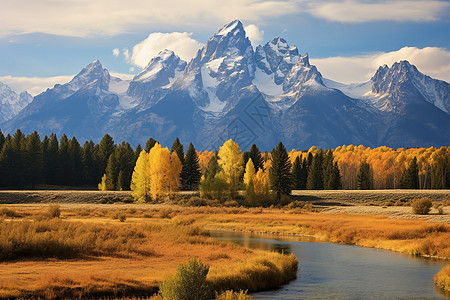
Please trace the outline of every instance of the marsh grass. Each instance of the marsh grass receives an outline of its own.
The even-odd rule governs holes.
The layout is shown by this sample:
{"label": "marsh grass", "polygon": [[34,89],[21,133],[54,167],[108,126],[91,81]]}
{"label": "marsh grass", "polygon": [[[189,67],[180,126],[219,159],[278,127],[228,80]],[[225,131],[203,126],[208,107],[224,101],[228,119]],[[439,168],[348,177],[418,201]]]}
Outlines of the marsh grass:
{"label": "marsh grass", "polygon": [[288,282],[296,277],[298,265],[298,261],[294,254],[284,255],[273,252],[255,251],[255,254],[249,259],[244,262],[240,262],[215,268],[211,268],[210,272],[208,276],[208,280],[216,291],[225,291],[229,289],[236,290],[247,290],[251,292],[272,289]]}
{"label": "marsh grass", "polygon": [[449,265],[445,267],[439,272],[434,276],[434,282],[435,286],[436,286],[446,293],[447,296],[450,296],[450,265]]}

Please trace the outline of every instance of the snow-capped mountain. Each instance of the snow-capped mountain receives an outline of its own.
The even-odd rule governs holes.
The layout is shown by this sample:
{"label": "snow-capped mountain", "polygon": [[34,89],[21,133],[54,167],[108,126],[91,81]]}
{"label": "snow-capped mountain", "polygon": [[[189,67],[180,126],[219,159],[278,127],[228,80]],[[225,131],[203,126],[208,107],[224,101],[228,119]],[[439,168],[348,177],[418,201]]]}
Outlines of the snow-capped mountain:
{"label": "snow-capped mountain", "polygon": [[33,97],[27,92],[22,92],[18,95],[13,91],[11,90],[9,86],[1,82],[0,83],[0,123],[1,123],[10,119],[17,115],[22,109],[32,101]]}
{"label": "snow-capped mountain", "polygon": [[43,134],[52,133],[74,135],[78,138],[99,140],[103,134],[109,133],[118,141],[126,140],[136,145],[152,137],[167,146],[178,136],[183,143],[193,142],[198,149],[216,150],[225,140],[232,138],[245,150],[253,143],[268,151],[280,140],[289,148],[305,149],[313,145],[325,148],[346,144],[363,144],[369,146],[387,145],[393,147],[438,146],[450,143],[450,107],[449,84],[424,75],[407,62],[396,63],[391,68],[382,66],[368,82],[348,85],[324,78],[314,65],[310,65],[308,53],[301,54],[296,46],[290,46],[286,40],[279,37],[253,49],[241,22],[234,21],[227,24],[208,40],[191,61],[185,63],[171,50],[161,51],[144,69],[130,81],[124,81],[110,76],[97,60],[92,62],[68,83],[54,87],[39,95],[13,119],[0,125],[3,131],[10,132],[20,128],[26,132],[37,130]]}
{"label": "snow-capped mountain", "polygon": [[115,113],[122,108],[118,95],[109,91],[111,81],[111,77],[108,71],[96,60],[84,68],[69,82],[63,85],[57,84],[52,88],[36,96],[31,103],[27,106],[15,117],[11,120],[3,123],[1,127],[7,132],[12,132],[19,128],[26,132],[31,132],[35,130],[42,134],[48,134],[52,132],[59,134],[65,133],[69,135],[74,135],[81,140],[97,139],[102,137]]}

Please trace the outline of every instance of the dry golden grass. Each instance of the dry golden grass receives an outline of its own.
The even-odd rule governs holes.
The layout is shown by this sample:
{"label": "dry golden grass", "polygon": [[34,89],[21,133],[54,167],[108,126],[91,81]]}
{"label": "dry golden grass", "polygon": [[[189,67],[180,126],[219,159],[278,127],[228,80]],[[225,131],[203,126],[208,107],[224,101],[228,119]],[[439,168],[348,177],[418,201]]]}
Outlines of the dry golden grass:
{"label": "dry golden grass", "polygon": [[449,297],[450,295],[450,265],[449,265],[445,267],[439,272],[434,276],[434,281],[435,285],[444,291]]}
{"label": "dry golden grass", "polygon": [[[72,210],[61,205],[62,219],[49,219],[44,217],[47,210],[45,205],[29,209],[22,207],[8,208],[26,217],[1,219],[0,224],[0,248],[3,254],[0,259],[0,298],[27,297],[59,298],[70,297],[101,297],[150,296],[158,290],[158,283],[167,276],[173,274],[180,263],[184,263],[193,257],[197,257],[205,263],[211,265],[211,270],[221,269],[229,271],[221,276],[215,275],[211,280],[219,290],[228,289],[223,282],[227,280],[240,290],[247,289],[250,281],[242,279],[241,271],[267,274],[284,272],[287,265],[292,270],[297,267],[297,259],[275,253],[266,257],[264,252],[250,250],[239,246],[219,242],[209,237],[209,233],[197,225],[189,215],[182,215],[183,209],[169,208],[165,207],[142,211],[138,209],[127,211],[129,215],[124,223],[112,217],[106,217],[117,210],[105,211],[90,208],[89,213],[76,207]],[[295,277],[295,272],[283,274],[283,280],[275,281],[280,284]],[[274,266],[268,270],[261,267],[261,262],[255,258],[259,258]],[[269,282],[261,285],[262,290],[274,285],[268,276],[264,275]],[[91,217],[98,214],[102,217]]]}
{"label": "dry golden grass", "polygon": [[[42,297],[102,295],[113,297],[121,297],[125,295],[147,295],[157,289],[157,283],[167,276],[175,273],[177,266],[195,256],[212,267],[208,279],[218,289],[267,289],[273,286],[257,284],[267,278],[279,278],[273,281],[278,285],[295,276],[294,266],[298,265],[295,257],[277,255],[265,257],[258,251],[250,250],[234,245],[224,244],[210,238],[205,231],[214,229],[288,235],[312,235],[327,241],[379,248],[417,255],[450,258],[450,215],[443,215],[431,222],[424,219],[393,219],[394,215],[383,215],[379,213],[407,209],[409,214],[402,214],[403,218],[413,217],[410,207],[377,207],[376,214],[364,213],[342,213],[335,211],[312,212],[299,207],[271,208],[215,207],[184,207],[173,205],[124,204],[62,203],[60,219],[49,220],[48,204],[32,204],[0,205],[0,227],[8,223],[18,223],[8,228],[35,228],[40,224],[51,224],[56,226],[58,235],[72,237],[79,242],[66,241],[75,252],[65,260],[53,259],[58,255],[40,256],[39,260],[12,261],[0,263],[0,297],[14,297],[30,295],[37,295]],[[94,242],[89,243],[90,229],[100,231]],[[126,217],[125,222],[118,220],[122,214]]]}

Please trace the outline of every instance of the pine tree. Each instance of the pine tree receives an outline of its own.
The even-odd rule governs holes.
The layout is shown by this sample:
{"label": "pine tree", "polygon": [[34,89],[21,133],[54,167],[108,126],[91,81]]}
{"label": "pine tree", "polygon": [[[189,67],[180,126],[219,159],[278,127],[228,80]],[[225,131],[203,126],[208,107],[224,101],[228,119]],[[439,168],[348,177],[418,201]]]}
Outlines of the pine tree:
{"label": "pine tree", "polygon": [[340,189],[342,186],[340,172],[338,167],[337,162],[335,162],[328,174],[329,174],[326,179],[324,183],[324,188],[333,190]]}
{"label": "pine tree", "polygon": [[313,158],[311,164],[309,168],[307,180],[307,186],[306,186],[308,190],[321,190],[324,188],[323,183],[323,151],[319,150]]}
{"label": "pine tree", "polygon": [[83,175],[83,150],[81,146],[75,137],[71,137],[73,138],[69,141],[68,148],[68,158],[69,156],[68,165],[68,185],[77,186],[82,185]]}
{"label": "pine tree", "polygon": [[325,154],[324,160],[323,163],[323,183],[324,189],[337,189],[341,188],[341,184],[340,173],[337,163],[333,163],[334,159],[334,156],[332,150],[327,150]]}
{"label": "pine tree", "polygon": [[371,189],[370,170],[370,166],[367,162],[363,162],[360,166],[359,173],[358,171],[356,182],[357,180],[357,189],[360,190],[366,190]]}
{"label": "pine tree", "polygon": [[[135,154],[132,148],[129,143],[123,142],[117,146],[113,154],[115,155],[117,160],[118,166],[117,165],[118,170],[116,182],[116,190],[129,190],[132,176],[133,169],[135,165]],[[120,178],[120,183],[119,180],[119,176]],[[119,173],[122,172],[122,174]]]}
{"label": "pine tree", "polygon": [[201,173],[198,155],[192,143],[190,143],[185,158],[181,174],[181,177],[183,188],[187,190],[193,190],[197,189],[200,182],[201,177]]}
{"label": "pine tree", "polygon": [[28,183],[28,162],[26,150],[26,136],[18,128],[13,137],[14,157],[14,164],[8,176],[12,176],[11,177],[13,181],[13,186],[18,188],[23,187]]}
{"label": "pine tree", "polygon": [[4,187],[11,187],[15,186],[15,178],[11,175],[12,171],[16,168],[16,163],[18,154],[14,145],[14,141],[9,134],[5,140],[4,144],[0,153],[0,185]]}
{"label": "pine tree", "polygon": [[[116,189],[117,185],[117,180],[119,171],[118,164],[116,156],[112,153],[109,158],[107,164],[106,170],[104,176],[105,176],[105,180],[104,189],[102,190],[106,190],[111,191]],[[102,184],[103,182],[103,176],[102,178]]]}
{"label": "pine tree", "polygon": [[145,148],[146,152],[149,153],[150,151],[154,146],[157,142],[157,141],[152,138],[149,138],[146,143]]}
{"label": "pine tree", "polygon": [[34,189],[36,184],[41,180],[42,176],[42,171],[44,162],[43,159],[43,147],[38,134],[35,130],[34,132],[27,137],[26,145],[27,161],[27,174],[28,172],[27,179],[29,185]]}
{"label": "pine tree", "polygon": [[95,160],[95,156],[94,143],[91,139],[91,141],[87,141],[84,143],[83,150],[83,183],[87,185],[94,186],[97,182],[97,168]]}
{"label": "pine tree", "polygon": [[181,163],[184,164],[184,148],[182,144],[180,142],[178,136],[173,143],[171,147],[171,153],[175,152],[178,156],[180,160]]}
{"label": "pine tree", "polygon": [[249,153],[249,158],[251,158],[254,165],[255,171],[256,173],[259,169],[263,168],[263,164],[264,162],[260,151],[258,147],[254,144],[251,145]]}
{"label": "pine tree", "polygon": [[0,153],[2,149],[5,141],[5,139],[4,135],[0,129]]}
{"label": "pine tree", "polygon": [[402,175],[400,183],[400,187],[404,189],[418,189],[419,187],[419,178],[418,174],[419,172],[418,168],[417,159],[418,158],[414,157],[409,166],[405,170]]}
{"label": "pine tree", "polygon": [[58,178],[57,180],[58,184],[65,185],[69,185],[70,183],[69,162],[70,159],[69,154],[69,141],[66,135],[64,134],[63,134],[60,140],[60,145],[58,151],[58,163],[59,161],[58,170]]}
{"label": "pine tree", "polygon": [[140,144],[138,144],[135,150],[135,164],[137,160],[138,159],[140,154],[142,150],[142,148]]}
{"label": "pine tree", "polygon": [[48,146],[44,150],[44,177],[46,182],[53,185],[58,184],[59,176],[59,156],[58,152],[59,148],[59,143],[56,135],[52,133],[49,139]]}
{"label": "pine tree", "polygon": [[245,170],[245,167],[247,163],[250,158],[250,153],[249,151],[245,151],[243,154],[243,166]]}
{"label": "pine tree", "polygon": [[99,144],[98,151],[96,151],[98,163],[98,166],[97,181],[101,178],[104,173],[105,173],[108,160],[110,156],[114,151],[115,147],[114,141],[110,135],[106,134],[105,134]]}
{"label": "pine tree", "polygon": [[208,180],[213,180],[215,177],[220,171],[220,167],[218,163],[218,160],[216,155],[212,156],[208,164],[207,168],[205,172],[205,178]]}
{"label": "pine tree", "polygon": [[302,190],[306,190],[307,172],[306,158],[302,161],[298,155],[295,160],[292,168],[293,182],[293,189]]}
{"label": "pine tree", "polygon": [[281,141],[271,152],[272,158],[272,165],[270,171],[270,177],[271,187],[275,192],[279,203],[281,200],[281,195],[290,195],[291,193],[292,184],[291,163],[287,151]]}
{"label": "pine tree", "polygon": [[301,164],[299,156],[297,156],[292,166],[292,172],[293,186],[292,184],[293,189],[300,190],[301,188],[302,182],[303,180],[302,175],[302,164]]}

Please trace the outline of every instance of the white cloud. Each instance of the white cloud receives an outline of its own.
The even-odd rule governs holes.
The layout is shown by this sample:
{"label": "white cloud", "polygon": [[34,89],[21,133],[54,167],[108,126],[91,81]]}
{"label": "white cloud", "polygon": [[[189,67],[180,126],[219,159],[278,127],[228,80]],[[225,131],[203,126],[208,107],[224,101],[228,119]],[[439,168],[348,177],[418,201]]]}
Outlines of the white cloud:
{"label": "white cloud", "polygon": [[446,16],[445,11],[450,8],[450,3],[442,1],[430,0],[432,1],[416,1],[412,0],[402,1],[374,1],[370,2],[353,0],[348,0],[344,1],[336,1],[332,2],[318,1],[310,4],[309,12],[314,16],[331,21],[346,23],[356,23],[376,21],[398,21],[402,22],[407,21],[417,22],[428,21],[434,21]]}
{"label": "white cloud", "polygon": [[69,0],[65,1],[45,0],[16,0],[12,1],[2,1],[0,16],[1,23],[0,36],[38,32],[69,36],[77,36],[114,35],[133,31],[137,28],[145,28],[150,32],[162,27],[172,30],[176,30],[180,28],[195,28],[214,29],[234,19],[240,19],[246,22],[256,22],[270,18],[276,18],[300,11],[300,5],[295,1],[283,0],[279,1],[271,0],[231,0],[227,1],[201,0],[184,1],[180,0],[167,0],[163,1],[153,0],[130,0],[126,1],[118,0]]}
{"label": "white cloud", "polygon": [[158,54],[161,50],[168,49],[174,51],[182,59],[188,61],[194,56],[199,48],[204,45],[191,38],[192,33],[182,32],[163,33],[157,32],[156,33],[152,33],[144,40],[134,46],[130,60],[131,63],[142,68],[146,67],[150,60]]}
{"label": "white cloud", "polygon": [[43,77],[18,77],[6,76],[0,77],[0,81],[6,84],[12,88],[17,94],[25,90],[33,96],[40,94],[48,88],[52,88],[56,84],[63,84],[68,82],[75,76],[73,75],[69,76],[65,76]]}
{"label": "white cloud", "polygon": [[250,24],[246,26],[245,25],[244,29],[246,32],[246,34],[250,40],[253,46],[257,46],[258,45],[263,41],[264,35],[264,31],[260,29],[259,28],[259,27],[253,24]]}
{"label": "white cloud", "polygon": [[120,52],[118,48],[114,48],[112,51],[114,57],[118,57],[120,54]]}
{"label": "white cloud", "polygon": [[130,54],[128,49],[123,49],[123,55],[125,58],[125,60],[129,61],[130,57]]}
{"label": "white cloud", "polygon": [[115,72],[109,72],[111,76],[119,78],[123,80],[130,80],[136,75],[131,74],[127,74]]}
{"label": "white cloud", "polygon": [[318,59],[311,59],[311,63],[315,64],[324,77],[340,82],[345,83],[363,82],[371,78],[379,67],[385,64],[390,67],[392,64],[401,60],[406,60],[417,67],[421,72],[434,78],[450,82],[450,52],[444,48],[430,47],[423,48],[409,47],[404,47],[396,51],[356,56],[352,57],[334,57]]}
{"label": "white cloud", "polygon": [[[33,96],[35,96],[43,92],[48,88],[53,88],[55,84],[64,84],[70,81],[75,75],[70,75],[66,76],[40,77],[22,77],[4,76],[0,76],[0,81],[8,85],[11,89],[17,93],[24,91],[26,91]],[[117,77],[123,80],[131,80],[135,75],[115,72],[110,72],[111,76]]]}

